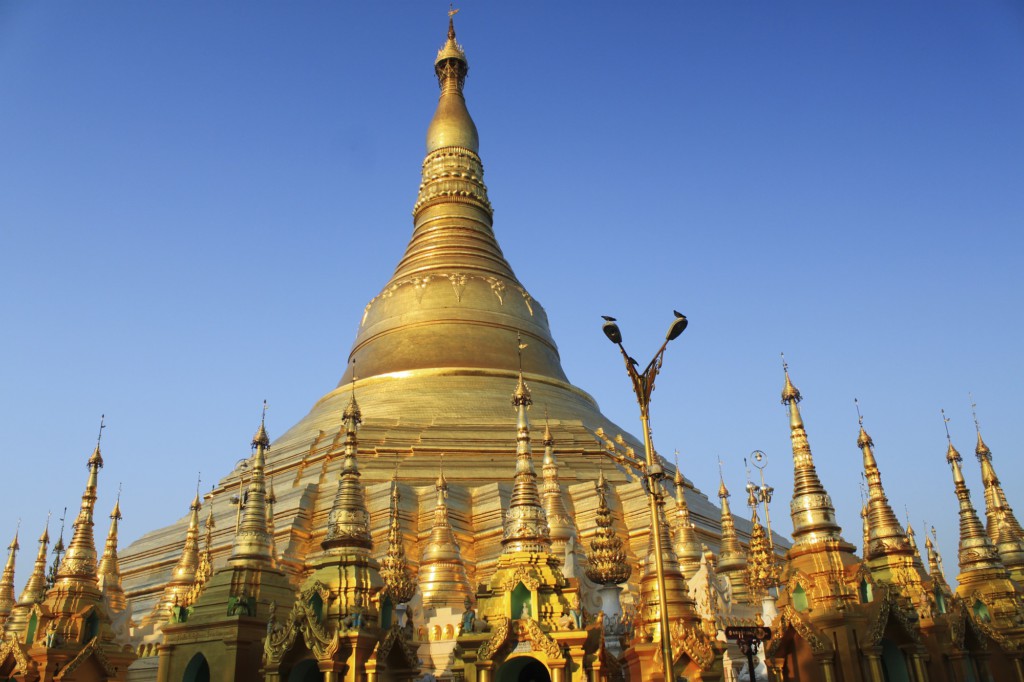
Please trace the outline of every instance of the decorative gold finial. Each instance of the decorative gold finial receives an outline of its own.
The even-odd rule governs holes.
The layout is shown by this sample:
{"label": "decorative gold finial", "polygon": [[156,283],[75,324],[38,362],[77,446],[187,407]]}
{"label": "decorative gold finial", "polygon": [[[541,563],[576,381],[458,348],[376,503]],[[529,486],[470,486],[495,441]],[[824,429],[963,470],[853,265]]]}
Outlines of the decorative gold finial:
{"label": "decorative gold finial", "polygon": [[977,443],[975,453],[979,460],[980,461],[991,456],[991,451],[985,443],[982,437],[979,422],[976,411],[976,405],[972,393],[968,393],[971,403],[972,416],[976,428],[977,438]]}
{"label": "decorative gold finial", "polygon": [[101,418],[98,433],[95,449],[92,455],[87,462],[87,466],[92,467],[103,468],[103,463],[100,445],[104,428],[106,428],[105,421],[105,414],[101,414]]}
{"label": "decorative gold finial", "polygon": [[588,555],[588,561],[585,571],[587,578],[596,584],[606,586],[620,584],[627,581],[632,570],[624,550],[622,540],[617,536],[613,524],[613,515],[607,503],[606,492],[606,481],[602,470],[595,485],[598,496],[598,506],[595,518],[597,528],[590,543],[591,550]]}
{"label": "decorative gold finial", "polygon": [[784,353],[780,353],[782,361],[785,377],[785,383],[782,395],[782,403],[787,405],[791,402],[799,403],[802,397],[798,389],[793,384],[788,373],[788,364],[785,359]]}
{"label": "decorative gold finial", "polygon": [[857,440],[857,446],[863,449],[863,448],[874,445],[872,440],[865,430],[863,424],[863,416],[860,409],[858,399],[854,398],[854,402],[858,417],[858,424],[860,428]]}
{"label": "decorative gold finial", "polygon": [[399,507],[401,496],[398,487],[398,462],[396,458],[395,468],[391,483],[391,499],[388,535],[388,547],[380,565],[380,575],[384,584],[383,591],[392,601],[393,605],[407,603],[413,596],[417,585],[411,578],[405,554],[403,537],[400,525]]}
{"label": "decorative gold finial", "polygon": [[[267,399],[263,401],[260,425],[256,433],[254,434],[251,445],[253,450],[256,450],[261,445],[265,448],[269,448],[270,444],[270,440],[265,429],[265,418],[268,407]],[[198,497],[198,486],[197,488],[197,499]]]}
{"label": "decorative gold finial", "polygon": [[450,3],[450,7],[448,12],[449,20],[448,39],[452,41],[456,40],[456,35],[454,27],[453,19],[455,15],[459,13],[460,9],[454,8],[453,3]]}

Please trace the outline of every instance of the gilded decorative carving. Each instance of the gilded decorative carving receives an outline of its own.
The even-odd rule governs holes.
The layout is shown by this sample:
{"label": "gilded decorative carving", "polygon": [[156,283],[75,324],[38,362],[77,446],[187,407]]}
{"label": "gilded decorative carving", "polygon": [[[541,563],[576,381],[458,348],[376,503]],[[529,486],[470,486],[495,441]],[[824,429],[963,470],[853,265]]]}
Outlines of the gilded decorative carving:
{"label": "gilded decorative carving", "polygon": [[526,618],[524,624],[524,629],[534,647],[544,653],[549,660],[565,660],[565,655],[560,645],[551,637],[542,631],[537,621],[531,618]]}
{"label": "gilded decorative carving", "polygon": [[77,655],[62,668],[54,677],[55,680],[60,680],[73,678],[73,673],[83,662],[93,656],[106,675],[110,678],[118,678],[118,669],[112,665],[102,649],[97,646],[98,637],[94,637],[88,644],[79,651]]}
{"label": "gilded decorative carving", "polygon": [[765,652],[765,656],[769,658],[774,656],[782,642],[788,628],[792,627],[798,635],[808,643],[815,655],[833,654],[833,645],[830,639],[822,634],[811,624],[803,619],[802,615],[790,605],[785,605],[772,624],[772,638]]}
{"label": "gilded decorative carving", "polygon": [[684,619],[674,621],[671,632],[673,645],[673,659],[678,659],[680,654],[685,653],[689,659],[697,664],[703,670],[707,670],[715,664],[715,651],[707,635],[697,626],[688,625]]}
{"label": "gilded decorative carving", "polygon": [[496,616],[489,620],[493,630],[492,636],[477,649],[477,660],[490,660],[505,643],[509,635],[511,620],[503,616]]}

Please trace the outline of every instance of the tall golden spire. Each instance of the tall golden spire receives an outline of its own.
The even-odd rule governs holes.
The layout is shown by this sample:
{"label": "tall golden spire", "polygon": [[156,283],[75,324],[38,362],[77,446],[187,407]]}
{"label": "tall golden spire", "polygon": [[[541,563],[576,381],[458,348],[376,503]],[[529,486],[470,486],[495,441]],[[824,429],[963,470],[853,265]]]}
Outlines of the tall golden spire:
{"label": "tall golden spire", "polygon": [[793,549],[829,540],[844,542],[841,535],[841,529],[836,520],[834,507],[830,497],[819,479],[798,405],[803,397],[793,384],[788,373],[788,366],[783,359],[785,382],[781,402],[788,407],[790,417],[791,437],[794,462],[794,486],[791,507],[791,514],[793,525]]}
{"label": "tall golden spire", "polygon": [[720,485],[718,493],[721,507],[720,523],[721,527],[721,537],[717,567],[717,572],[728,580],[732,602],[737,603],[746,602],[749,597],[745,580],[747,557],[740,544],[731,511],[729,502],[730,494],[724,482],[721,470],[722,463],[719,459],[720,475]]}
{"label": "tall golden spire", "polygon": [[97,588],[97,555],[93,531],[94,506],[97,498],[98,472],[103,465],[100,446],[102,431],[105,427],[104,419],[101,415],[100,429],[96,446],[87,463],[89,474],[83,494],[79,513],[73,525],[73,534],[56,575],[57,584],[74,584],[91,590]]}
{"label": "tall golden spire", "polygon": [[[250,479],[243,502],[244,506],[235,536],[232,551],[228,560],[229,564],[236,567],[246,566],[261,567],[274,565],[270,535],[267,528],[265,474],[266,458],[270,445],[270,440],[265,428],[266,400],[264,402],[260,425],[252,440],[251,446],[254,451],[252,462]],[[196,532],[198,536],[198,515],[194,514]],[[196,567],[198,564],[198,556],[196,556]],[[193,568],[192,574],[193,580],[195,573]]]}
{"label": "tall golden spire", "polygon": [[[541,553],[551,551],[550,530],[537,488],[535,471],[533,465],[529,421],[526,413],[533,400],[520,367],[517,385],[512,397],[512,405],[517,409],[517,456],[512,495],[505,518],[503,538],[503,553],[508,554],[519,552]],[[525,345],[519,340],[520,363]]]}
{"label": "tall golden spire", "polygon": [[[427,132],[421,184],[413,211],[414,229],[404,255],[382,293],[369,303],[350,355],[361,357],[360,374],[365,378],[417,370],[436,369],[493,373],[514,371],[513,359],[503,352],[517,330],[533,342],[530,371],[545,378],[567,383],[543,307],[527,293],[504,257],[493,230],[493,212],[484,182],[477,129],[467,109],[463,89],[469,68],[465,52],[455,37],[454,25],[450,22],[447,38],[434,61],[440,92],[437,108]],[[349,367],[338,386],[351,382],[354,371]]]}
{"label": "tall golden spire", "polygon": [[119,506],[120,491],[110,516],[111,521],[103,553],[100,560],[98,570],[99,586],[111,608],[115,611],[122,611],[127,605],[127,600],[122,586],[117,549],[118,545],[118,524],[123,517]]}
{"label": "tall golden spire", "polygon": [[568,541],[576,539],[576,527],[566,508],[558,477],[558,463],[554,451],[554,440],[549,426],[546,422],[543,440],[545,446],[542,471],[543,477],[543,505],[551,535],[552,551],[557,555],[563,555]]}
{"label": "tall golden spire", "polygon": [[39,546],[31,575],[25,585],[18,600],[11,613],[6,625],[2,629],[10,633],[20,633],[22,628],[27,622],[29,612],[32,606],[42,602],[45,598],[47,586],[46,580],[47,552],[49,541],[48,525],[49,517],[38,542]]}
{"label": "tall golden spire", "polygon": [[388,547],[385,555],[380,562],[380,575],[384,583],[383,591],[391,600],[393,605],[405,603],[412,599],[416,588],[416,583],[411,579],[404,549],[404,540],[400,526],[399,505],[401,497],[398,487],[397,467],[392,479],[390,513],[388,535]]}
{"label": "tall golden spire", "polygon": [[758,512],[758,503],[752,484],[748,486],[748,505],[751,509],[751,521],[752,527],[744,577],[751,602],[755,603],[769,594],[769,590],[778,584],[778,571],[776,559],[765,528],[760,522]]}
{"label": "tall golden spire", "polygon": [[895,555],[913,556],[913,552],[906,534],[890,505],[882,484],[881,475],[873,451],[874,443],[864,428],[858,402],[855,400],[858,413],[859,432],[857,442],[862,451],[864,472],[868,490],[866,526],[868,530],[867,539],[870,550],[864,555],[871,558],[873,572],[886,571],[888,557]]}
{"label": "tall golden spire", "polygon": [[703,553],[694,529],[685,495],[685,482],[679,466],[677,451],[676,470],[674,478],[676,513],[673,526],[674,538],[673,548],[677,556],[681,571],[685,580],[689,580],[700,569],[700,563]]}
{"label": "tall golden spire", "polygon": [[194,583],[200,560],[199,553],[199,514],[202,507],[197,485],[197,489],[194,497],[189,507],[189,520],[182,553],[173,571],[165,592],[165,599],[168,607],[175,602],[182,606],[189,606],[187,595]]}
{"label": "tall golden spire", "polygon": [[353,547],[368,549],[372,547],[372,542],[369,525],[369,514],[366,507],[364,491],[360,478],[357,461],[358,447],[357,431],[362,421],[362,414],[355,397],[354,384],[350,402],[342,414],[345,431],[344,458],[339,477],[338,486],[329,515],[326,535],[321,544],[325,550]]}
{"label": "tall golden spire", "polygon": [[951,442],[948,427],[948,419],[942,411],[948,445],[946,459],[952,470],[955,493],[959,503],[960,535],[958,556],[960,572],[957,579],[961,585],[970,580],[972,573],[1005,572],[1005,569],[992,542],[986,533],[978,517],[965,482],[960,465],[962,458]]}
{"label": "tall golden spire", "polygon": [[623,547],[623,542],[616,534],[613,524],[613,516],[607,502],[606,491],[607,483],[602,470],[595,486],[598,496],[598,506],[595,517],[597,529],[590,543],[591,550],[588,554],[588,562],[585,572],[588,579],[597,584],[605,586],[617,585],[627,581],[632,570]]}
{"label": "tall golden spire", "polygon": [[215,526],[212,495],[209,500],[209,507],[207,517],[205,521],[205,537],[203,549],[199,556],[198,565],[195,572],[193,583],[188,592],[185,601],[189,604],[195,603],[213,572],[212,553],[212,539]]}
{"label": "tall golden spire", "polygon": [[418,581],[424,609],[444,607],[459,608],[471,594],[465,566],[459,547],[450,524],[447,505],[448,485],[443,472],[443,456],[441,467],[436,483],[436,501],[433,524],[422,553],[419,570]]}
{"label": "tall golden spire", "polygon": [[972,413],[977,434],[977,443],[975,452],[981,468],[982,477],[986,507],[986,519],[987,531],[991,540],[995,543],[999,524],[1003,519],[1012,532],[1019,538],[1024,539],[1024,531],[1015,516],[1011,508],[992,464],[992,452],[983,440],[976,412],[976,405],[972,398]]}
{"label": "tall golden spire", "polygon": [[0,633],[16,603],[14,587],[14,580],[16,553],[20,548],[18,540],[19,532],[17,529],[14,537],[8,548],[9,552],[7,560],[0,579]]}

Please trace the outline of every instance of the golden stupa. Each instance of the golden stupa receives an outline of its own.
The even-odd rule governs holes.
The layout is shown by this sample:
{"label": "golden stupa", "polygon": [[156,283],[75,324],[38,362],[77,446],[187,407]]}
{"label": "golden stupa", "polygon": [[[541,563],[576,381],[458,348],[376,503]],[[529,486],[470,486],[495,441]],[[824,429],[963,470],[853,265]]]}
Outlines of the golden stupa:
{"label": "golden stupa", "polygon": [[[450,19],[447,39],[434,61],[441,94],[428,136],[410,243],[389,282],[363,311],[347,369],[337,387],[319,400],[306,417],[272,442],[264,417],[251,441],[252,452],[202,500],[195,494],[184,518],[118,551],[119,503],[115,505],[102,556],[92,531],[102,457],[97,441],[70,542],[56,541],[53,566],[46,572],[48,529],[42,533],[33,570],[20,597],[14,598],[16,533],[0,581],[0,681],[33,682],[234,682],[408,682],[437,679],[464,682],[733,682],[746,679],[779,682],[1024,682],[1024,536],[978,429],[976,454],[981,465],[987,525],[980,519],[947,429],[947,453],[960,522],[957,587],[946,582],[933,538],[925,537],[926,563],[911,527],[900,525],[883,484],[884,464],[861,420],[856,440],[867,484],[861,551],[846,539],[812,453],[797,389],[784,362],[782,401],[787,407],[793,458],[792,545],[770,533],[770,486],[747,483],[746,513],[734,515],[723,479],[717,508],[676,470],[669,484],[661,467],[645,467],[639,442],[605,418],[592,398],[567,380],[543,309],[513,274],[495,239],[476,130],[462,94],[469,63]],[[543,436],[530,414],[539,407],[545,416]]]}
{"label": "golden stupa", "polygon": [[[564,509],[551,537],[563,564],[581,570],[585,561],[580,530],[593,531],[596,506],[595,482],[602,473],[612,486],[628,531],[627,555],[634,562],[646,556],[650,521],[641,475],[642,443],[602,414],[596,400],[566,378],[543,306],[526,290],[503,255],[493,228],[493,212],[484,183],[478,133],[462,94],[469,62],[452,28],[434,63],[441,94],[427,132],[421,184],[413,206],[413,231],[404,255],[380,293],[359,312],[357,332],[341,382],[314,404],[308,415],[272,442],[264,470],[277,491],[273,522],[278,566],[295,577],[301,575],[308,555],[323,541],[340,470],[344,467],[345,430],[341,416],[354,395],[362,411],[358,451],[360,478],[366,490],[375,557],[383,557],[387,546],[391,483],[396,466],[409,562],[419,574],[451,582],[451,576],[428,564],[435,553],[439,466],[442,460],[448,521],[462,561],[463,586],[449,585],[455,595],[448,606],[461,613],[463,598],[492,575],[502,550],[503,509],[508,507],[516,461],[516,415],[508,400],[521,375],[531,391],[534,410],[545,414],[551,461],[544,469],[548,489],[563,490],[563,499],[548,498],[552,510]],[[121,552],[121,573],[136,617],[148,625],[176,596],[167,581],[181,568],[183,539],[190,538],[188,563],[194,571],[198,518],[194,500],[189,517],[146,535]],[[212,557],[222,563],[230,548],[240,510],[234,502],[251,476],[248,464],[223,477],[207,497],[213,509]],[[698,540],[717,547],[720,510],[686,480],[687,514]],[[420,583],[431,609],[437,607],[436,586]],[[159,642],[158,627],[139,631],[144,641]],[[590,605],[596,611],[600,602],[595,592]],[[749,526],[742,518],[736,522],[745,533]]]}

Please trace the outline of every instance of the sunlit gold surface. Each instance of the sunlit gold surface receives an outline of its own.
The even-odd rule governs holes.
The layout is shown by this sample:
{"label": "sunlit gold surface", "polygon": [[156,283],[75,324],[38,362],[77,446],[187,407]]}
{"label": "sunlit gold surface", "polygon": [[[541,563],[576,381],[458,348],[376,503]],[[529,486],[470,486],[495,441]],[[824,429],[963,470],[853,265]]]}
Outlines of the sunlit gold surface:
{"label": "sunlit gold surface", "polygon": [[8,547],[8,557],[0,578],[0,632],[1,632],[16,603],[14,581],[14,575],[17,550],[20,550],[17,531],[14,538]]}

